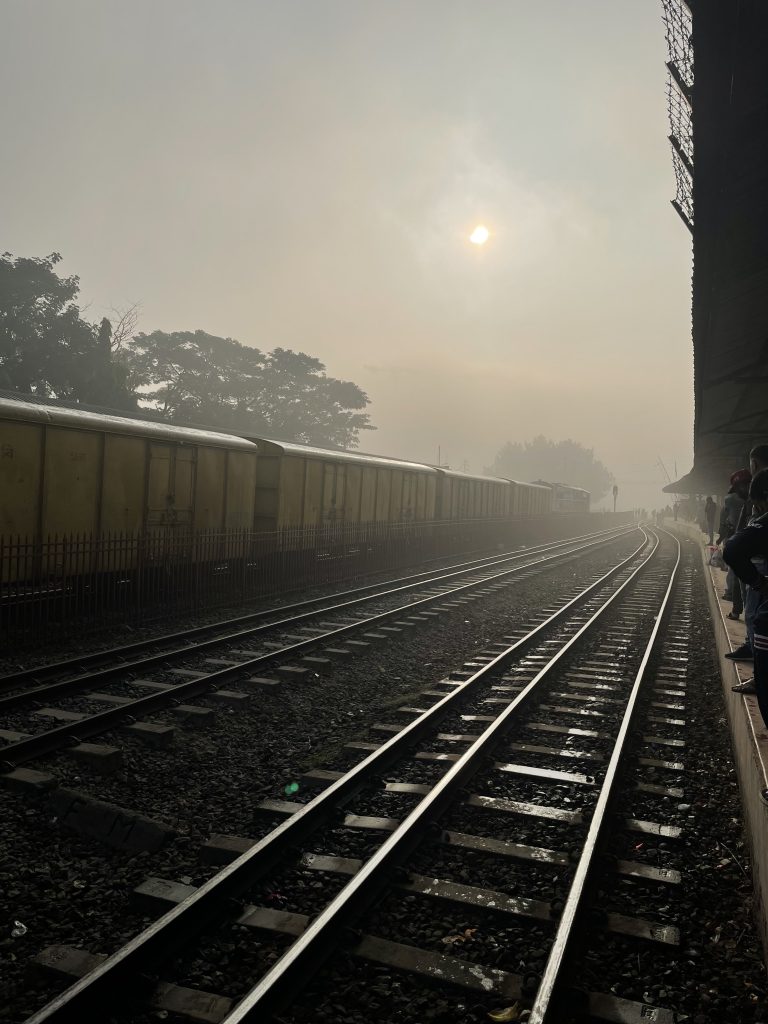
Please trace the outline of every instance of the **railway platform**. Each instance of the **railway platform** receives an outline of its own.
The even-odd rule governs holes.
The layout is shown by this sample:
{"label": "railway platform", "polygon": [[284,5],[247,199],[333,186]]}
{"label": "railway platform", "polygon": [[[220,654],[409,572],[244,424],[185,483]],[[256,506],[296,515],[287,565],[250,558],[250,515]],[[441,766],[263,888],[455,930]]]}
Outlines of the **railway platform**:
{"label": "railway platform", "polygon": [[743,619],[736,621],[726,618],[732,604],[722,599],[726,573],[708,565],[706,539],[695,524],[666,522],[666,526],[674,532],[691,538],[699,544],[703,561],[713,628],[717,649],[726,710],[751,856],[756,914],[760,929],[764,952],[768,955],[768,805],[761,795],[768,786],[768,732],[763,723],[755,696],[734,693],[731,688],[752,675],[752,663],[730,661],[724,656],[744,642],[746,632]]}

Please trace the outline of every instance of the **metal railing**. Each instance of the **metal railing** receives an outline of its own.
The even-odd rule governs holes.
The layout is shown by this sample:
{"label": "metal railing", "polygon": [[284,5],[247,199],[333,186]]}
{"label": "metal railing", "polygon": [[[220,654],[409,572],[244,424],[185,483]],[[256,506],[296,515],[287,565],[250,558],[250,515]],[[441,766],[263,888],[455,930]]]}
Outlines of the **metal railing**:
{"label": "metal railing", "polygon": [[225,531],[180,529],[134,533],[84,534],[51,537],[42,542],[23,537],[0,537],[0,647],[57,638],[76,624],[79,630],[92,630],[117,624],[133,626],[172,616],[194,615],[218,607],[246,603],[293,590],[345,581],[434,559],[545,539],[571,536],[621,521],[621,516],[583,516],[388,524],[365,523],[285,529],[268,534],[238,529]]}

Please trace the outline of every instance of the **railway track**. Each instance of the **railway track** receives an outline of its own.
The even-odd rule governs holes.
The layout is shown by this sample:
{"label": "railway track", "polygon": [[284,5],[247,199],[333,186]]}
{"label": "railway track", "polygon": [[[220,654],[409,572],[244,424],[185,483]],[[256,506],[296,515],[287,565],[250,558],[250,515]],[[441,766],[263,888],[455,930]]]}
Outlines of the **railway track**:
{"label": "railway track", "polygon": [[[399,709],[412,720],[404,726],[381,723],[373,731],[394,733],[383,743],[356,743],[366,756],[349,770],[312,771],[305,781],[322,789],[308,801],[263,801],[261,812],[282,821],[259,837],[211,837],[202,855],[231,863],[194,890],[167,879],[148,879],[141,894],[169,910],[110,958],[85,957],[71,973],[88,973],[29,1020],[33,1024],[110,1015],[129,991],[140,994],[136,1006],[207,1006],[208,1020],[262,1021],[292,1002],[330,956],[373,964],[470,991],[492,1012],[524,1000],[536,1022],[571,1020],[561,1001],[585,907],[592,907],[592,881],[608,827],[635,836],[673,839],[679,828],[617,815],[614,802],[630,740],[641,746],[634,763],[652,771],[679,772],[683,767],[664,755],[683,741],[664,735],[638,735],[635,726],[644,685],[653,682],[648,720],[662,729],[678,729],[683,722],[666,714],[679,708],[683,639],[669,641],[672,653],[659,661],[657,647],[679,566],[678,543],[649,532],[635,552],[534,625],[479,655],[443,682],[431,707]],[[546,963],[537,981],[469,957],[436,953],[404,940],[421,909],[393,927],[399,938],[384,937],[392,911],[406,898],[450,908],[443,914],[488,914],[546,931]],[[202,936],[217,929],[237,938],[239,964],[224,995],[200,990]],[[482,859],[504,865],[504,873],[534,871],[525,895],[441,878],[440,865],[455,855],[474,866]],[[664,1009],[592,992],[578,1012],[617,1022],[674,1020]],[[670,945],[677,940],[674,926],[613,912],[600,918],[600,931]],[[324,879],[303,907],[258,901],[297,871]],[[631,860],[615,860],[608,867],[609,876],[674,886],[674,873]],[[553,870],[564,878],[562,903],[533,894],[539,872]],[[247,949],[256,933],[283,954],[269,969]],[[677,794],[668,787],[638,783],[647,800]],[[350,856],[360,835],[375,846],[369,856]],[[471,948],[470,928],[455,941]],[[194,940],[199,951],[178,956]]]}
{"label": "railway track", "polygon": [[[206,695],[226,706],[242,706],[253,692],[278,687],[282,678],[298,681],[329,670],[334,660],[343,660],[422,624],[457,601],[467,601],[592,551],[633,531],[622,528],[426,573],[272,610],[268,610],[146,641],[0,677],[0,720],[8,727],[0,729],[0,767],[11,774],[33,759],[70,747],[75,753],[84,741],[126,723],[148,742],[157,742],[157,727],[141,719],[159,709],[174,707],[181,718],[205,717],[203,710],[187,702]],[[42,718],[61,723],[43,732],[27,731]],[[246,690],[230,690],[225,687],[235,679]],[[61,705],[78,698],[73,708]],[[147,672],[156,678],[141,678]]]}

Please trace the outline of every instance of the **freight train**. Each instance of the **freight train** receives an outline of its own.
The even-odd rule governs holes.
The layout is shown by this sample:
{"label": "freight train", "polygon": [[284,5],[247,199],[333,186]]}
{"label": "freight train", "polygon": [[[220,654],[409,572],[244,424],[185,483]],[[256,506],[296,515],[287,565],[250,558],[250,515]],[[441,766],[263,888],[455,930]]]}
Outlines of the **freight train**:
{"label": "freight train", "polygon": [[568,493],[579,489],[467,474],[439,467],[354,452],[326,450],[305,445],[180,426],[119,414],[104,414],[51,402],[0,397],[0,537],[39,543],[55,537],[149,534],[204,530],[248,530],[263,534],[293,528],[365,523],[420,523],[539,516],[588,510],[589,495],[583,491],[569,504]]}

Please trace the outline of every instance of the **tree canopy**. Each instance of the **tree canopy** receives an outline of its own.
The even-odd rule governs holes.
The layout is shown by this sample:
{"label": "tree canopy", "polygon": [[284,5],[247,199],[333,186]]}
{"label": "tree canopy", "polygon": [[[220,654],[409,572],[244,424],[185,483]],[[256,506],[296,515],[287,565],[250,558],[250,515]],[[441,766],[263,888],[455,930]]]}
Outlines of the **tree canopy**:
{"label": "tree canopy", "polygon": [[198,331],[135,333],[139,305],[116,311],[97,325],[85,321],[77,304],[79,278],[59,278],[54,269],[61,258],[58,253],[42,258],[14,258],[7,252],[0,257],[0,389],[124,410],[152,409],[171,421],[194,423],[247,434],[262,435],[325,446],[356,447],[360,430],[374,429],[365,410],[369,397],[354,383],[326,376],[324,364],[310,355],[277,347],[268,353],[234,340]]}
{"label": "tree canopy", "polygon": [[218,428],[315,444],[348,447],[358,444],[358,431],[371,428],[368,414],[362,411],[368,403],[367,395],[355,384],[326,376],[321,361],[304,353],[278,348],[266,353],[230,338],[219,337],[198,331],[140,333],[124,347],[122,356],[130,379],[141,392],[142,401],[171,419],[204,423]]}
{"label": "tree canopy", "polygon": [[506,443],[497,454],[492,465],[486,469],[487,473],[501,477],[530,481],[541,479],[587,489],[591,494],[593,501],[597,501],[608,493],[614,482],[613,474],[596,458],[593,450],[571,440],[555,442],[540,434],[527,443]]}
{"label": "tree canopy", "polygon": [[75,301],[79,291],[78,277],[60,278],[53,269],[62,257],[55,253],[43,258],[14,258],[7,252],[0,256],[0,388],[47,397],[110,405],[120,409],[136,408],[136,401],[126,386],[124,371],[113,362],[111,352],[111,324],[104,319],[98,328],[84,320]]}

